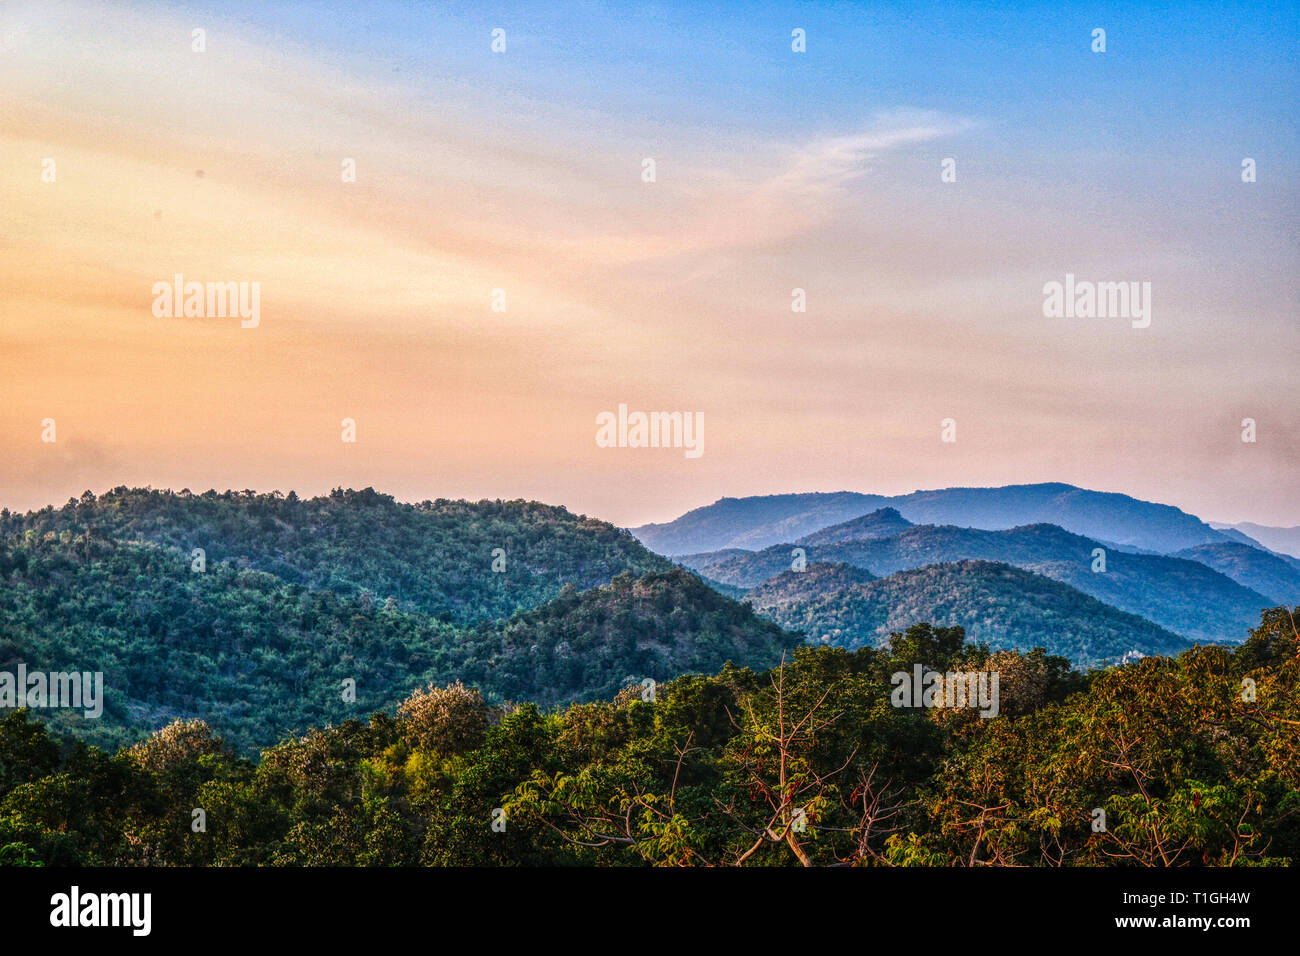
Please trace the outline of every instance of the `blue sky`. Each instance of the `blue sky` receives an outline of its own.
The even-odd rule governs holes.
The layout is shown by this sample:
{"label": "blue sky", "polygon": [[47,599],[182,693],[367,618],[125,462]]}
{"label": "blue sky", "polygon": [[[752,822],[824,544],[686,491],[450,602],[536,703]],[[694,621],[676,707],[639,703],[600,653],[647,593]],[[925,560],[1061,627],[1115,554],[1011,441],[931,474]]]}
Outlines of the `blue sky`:
{"label": "blue sky", "polygon": [[[1226,138],[1276,140],[1279,122],[1290,117],[1299,78],[1295,38],[1300,34],[1300,6],[1294,3],[1135,4],[975,3],[821,4],[761,3],[702,4],[571,4],[242,2],[186,3],[179,9],[246,25],[262,36],[336,56],[352,70],[395,72],[408,82],[463,82],[488,97],[532,96],[642,117],[774,131],[795,125],[816,130],[858,120],[863,112],[900,105],[977,116],[1020,132],[1028,142],[1070,144],[1081,127],[1141,147],[1155,138],[1172,146],[1204,147],[1207,130]],[[506,28],[512,57],[495,60],[481,56],[492,27]],[[796,25],[808,31],[808,54],[791,62],[788,36]],[[1093,27],[1107,30],[1107,54],[1092,56],[1089,47]]]}
{"label": "blue sky", "polygon": [[[785,4],[137,3],[13,1],[0,6],[0,192],[11,237],[0,300],[0,504],[23,508],[121,484],[318,491],[367,484],[402,497],[534,497],[627,524],[666,519],[720,496],[841,489],[894,494],[932,487],[1059,481],[1176,504],[1209,519],[1298,524],[1300,291],[1297,4]],[[175,273],[262,284],[266,315],[254,336],[213,324],[157,324],[146,292]],[[596,415],[622,405],[703,413],[708,451],[699,459],[597,447]],[[1045,318],[1042,289],[1070,273],[1096,281],[1150,282],[1153,323]],[[359,448],[340,457],[337,421],[359,421]],[[44,417],[60,418],[58,447],[32,442]],[[959,442],[939,444],[938,422],[959,421]],[[1259,420],[1257,444],[1238,439],[1243,418]],[[509,290],[508,313],[487,309],[496,288]],[[490,52],[495,27],[507,30],[507,54]],[[1241,182],[1242,158],[1258,163],[1258,182]],[[203,56],[189,47],[193,27],[209,34]],[[32,172],[57,158],[57,186]],[[793,28],[806,30],[807,53],[790,51]],[[794,288],[806,290],[807,313],[791,311]],[[343,158],[356,160],[356,182],[340,180]],[[957,181],[940,181],[946,157],[957,160]],[[1096,27],[1106,30],[1106,53],[1090,51]],[[642,181],[643,159],[657,161],[656,182]]]}

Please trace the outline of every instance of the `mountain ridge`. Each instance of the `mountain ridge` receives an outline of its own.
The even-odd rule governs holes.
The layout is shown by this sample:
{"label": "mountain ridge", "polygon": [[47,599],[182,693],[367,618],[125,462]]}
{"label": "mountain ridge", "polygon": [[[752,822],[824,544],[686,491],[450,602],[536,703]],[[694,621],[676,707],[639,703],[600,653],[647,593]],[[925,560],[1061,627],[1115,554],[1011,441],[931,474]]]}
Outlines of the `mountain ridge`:
{"label": "mountain ridge", "polygon": [[1182,651],[1188,642],[1139,616],[1120,611],[1061,582],[1000,562],[966,560],[933,564],[903,571],[865,583],[854,583],[808,596],[800,594],[800,576],[814,571],[787,571],[752,591],[746,599],[760,612],[788,629],[804,631],[811,641],[838,644],[851,648],[883,645],[891,633],[901,632],[916,623],[964,627],[969,639],[987,643],[996,648],[1027,651],[1037,647],[1066,656],[1080,666],[1115,664],[1134,651],[1144,655]]}
{"label": "mountain ridge", "polygon": [[1300,560],[1300,526],[1284,527],[1263,525],[1251,522],[1240,522],[1233,524],[1209,522],[1212,528],[1223,532],[1232,531],[1262,545],[1271,551],[1278,552],[1292,559]]}
{"label": "mountain ridge", "polygon": [[962,487],[916,491],[905,495],[887,496],[849,492],[794,494],[729,498],[692,510],[671,522],[643,525],[630,531],[653,551],[672,556],[740,547],[756,550],[803,537],[885,507],[895,508],[903,518],[915,524],[945,524],[991,531],[1046,521],[1087,537],[1166,553],[1226,538],[1197,517],[1173,506],[1146,501],[1117,492],[1100,492],[1058,482],[982,488]]}
{"label": "mountain ridge", "polygon": [[88,493],[63,505],[26,513],[0,512],[0,539],[23,534],[92,534],[109,539],[146,541],[188,552],[201,547],[206,563],[233,560],[291,583],[353,596],[368,592],[382,600],[392,597],[401,607],[461,625],[505,617],[556,597],[566,583],[584,589],[604,583],[625,570],[640,574],[671,569],[673,563],[649,551],[622,528],[559,507],[531,501],[437,499],[405,504],[372,489],[340,489],[312,498],[249,491],[203,492],[118,487],[98,496]]}
{"label": "mountain ridge", "polygon": [[[1136,614],[1191,640],[1234,639],[1257,621],[1259,610],[1277,603],[1213,567],[1186,557],[1111,550],[1093,540],[1047,523],[995,531],[943,525],[916,525],[892,537],[802,547],[805,562],[845,562],[882,576],[935,563],[974,560],[1003,562],[1043,575],[1071,586],[1122,611]],[[707,555],[694,555],[688,565],[712,579],[734,587],[752,588],[791,567],[795,546],[783,543],[757,552],[730,554],[715,564]],[[1103,551],[1106,571],[1094,571],[1098,547]],[[1257,557],[1267,562],[1269,556],[1261,551]],[[1276,565],[1270,567],[1273,574],[1281,574]]]}
{"label": "mountain ridge", "polygon": [[462,680],[477,685],[492,702],[526,699],[546,706],[608,697],[631,679],[668,680],[683,673],[716,670],[731,660],[739,666],[769,667],[800,640],[746,606],[715,592],[691,572],[674,567],[637,576],[628,570],[584,592],[567,584],[556,597],[503,619],[461,627],[368,593],[342,594],[293,583],[233,560],[213,561],[200,573],[193,570],[190,555],[169,545],[53,532],[0,539],[0,671],[102,673],[103,715],[92,719],[68,707],[34,711],[65,735],[101,744],[127,745],[176,719],[201,718],[219,730],[242,752],[269,746],[286,735],[392,708],[422,685]]}

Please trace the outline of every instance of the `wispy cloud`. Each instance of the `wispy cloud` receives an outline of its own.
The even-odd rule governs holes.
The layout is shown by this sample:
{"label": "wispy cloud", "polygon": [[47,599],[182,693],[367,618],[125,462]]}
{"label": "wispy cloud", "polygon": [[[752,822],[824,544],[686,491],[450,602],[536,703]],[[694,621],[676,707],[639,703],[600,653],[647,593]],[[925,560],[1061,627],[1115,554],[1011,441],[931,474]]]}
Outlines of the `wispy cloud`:
{"label": "wispy cloud", "polygon": [[833,201],[840,192],[869,172],[871,160],[880,154],[900,147],[949,137],[973,128],[975,124],[972,120],[938,113],[899,110],[876,115],[866,129],[850,134],[823,138],[795,151],[787,169],[764,183],[759,198],[788,204]]}

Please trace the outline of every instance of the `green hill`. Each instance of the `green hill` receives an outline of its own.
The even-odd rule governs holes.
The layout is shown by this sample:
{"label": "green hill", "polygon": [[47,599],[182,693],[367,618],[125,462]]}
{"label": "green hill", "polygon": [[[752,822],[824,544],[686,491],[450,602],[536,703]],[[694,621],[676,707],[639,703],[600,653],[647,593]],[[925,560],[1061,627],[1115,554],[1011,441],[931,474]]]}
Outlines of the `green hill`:
{"label": "green hill", "polygon": [[[151,542],[188,552],[202,547],[209,563],[235,561],[241,566],[270,573],[285,582],[353,597],[368,592],[381,601],[392,596],[399,606],[459,624],[506,617],[555,597],[566,583],[585,590],[628,570],[639,575],[673,566],[612,525],[538,502],[436,500],[407,505],[372,490],[340,490],[312,499],[247,492],[202,493],[119,488],[97,497],[88,493],[62,507],[24,514],[0,513],[0,539],[17,535],[91,531],[103,538]],[[493,573],[494,549],[504,551],[504,572]]]}
{"label": "green hill", "polygon": [[[650,554],[613,527],[535,503],[440,503],[408,507],[369,493],[346,493],[308,502],[264,496],[210,496],[200,500],[156,492],[127,492],[25,516],[4,515],[6,534],[0,541],[0,670],[103,672],[105,713],[95,720],[71,710],[38,710],[39,715],[70,735],[111,747],[131,742],[177,718],[201,717],[244,753],[277,742],[284,734],[393,708],[419,686],[460,679],[479,686],[491,701],[525,700],[547,704],[608,697],[629,679],[667,680],[685,672],[717,670],[727,661],[767,668],[797,639],[705,585],[698,577]],[[492,543],[508,548],[507,571],[498,575],[490,570]],[[197,540],[208,546],[205,570],[196,572],[188,547]],[[417,573],[401,573],[407,554],[424,556]],[[593,578],[611,565],[622,570],[589,587]],[[355,701],[344,699],[344,680],[355,680]],[[475,625],[450,621],[452,608]]]}
{"label": "green hill", "polygon": [[[192,572],[188,555],[167,546],[52,533],[12,543],[0,553],[0,670],[12,671],[20,660],[31,670],[103,672],[106,702],[103,717],[85,720],[77,711],[51,710],[38,712],[79,737],[103,744],[129,742],[177,717],[203,717],[237,747],[252,749],[275,742],[287,731],[340,720],[394,705],[425,679],[453,673],[464,650],[454,629],[423,614],[401,610],[393,601],[309,589],[233,562],[210,563],[204,573]],[[357,704],[343,702],[342,680],[356,680]]]}
{"label": "green hill", "polygon": [[768,667],[780,661],[782,652],[803,643],[798,637],[757,616],[751,608],[719,594],[689,571],[677,569],[636,579],[628,573],[615,578],[610,584],[581,593],[570,589],[552,602],[476,634],[474,657],[463,664],[458,674],[466,681],[509,690],[509,696],[546,705],[612,697],[627,683],[649,678],[662,682],[684,673],[711,673],[729,660],[741,666]]}
{"label": "green hill", "polygon": [[[1064,584],[1006,564],[982,561],[962,561],[925,566],[865,583],[834,584],[838,569],[814,565],[804,572],[785,572],[751,592],[748,598],[756,610],[788,629],[803,631],[811,641],[854,647],[884,645],[890,634],[920,623],[963,627],[970,639],[1003,649],[1030,650],[1038,646],[1085,666],[1115,663],[1134,650],[1144,655],[1176,653],[1189,642],[1139,617],[1116,610]],[[818,589],[809,574],[828,578],[828,587]]]}

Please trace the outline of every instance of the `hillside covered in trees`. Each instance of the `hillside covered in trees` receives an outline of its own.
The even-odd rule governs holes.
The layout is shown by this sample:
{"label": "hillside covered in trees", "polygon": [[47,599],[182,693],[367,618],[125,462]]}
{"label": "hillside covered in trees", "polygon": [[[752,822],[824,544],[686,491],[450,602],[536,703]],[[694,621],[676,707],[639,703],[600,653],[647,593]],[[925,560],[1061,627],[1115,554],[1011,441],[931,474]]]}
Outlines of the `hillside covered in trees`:
{"label": "hillside covered in trees", "polygon": [[555,597],[566,583],[582,590],[604,583],[625,570],[638,575],[670,569],[671,563],[645,549],[630,534],[607,523],[533,501],[467,501],[442,499],[407,505],[371,489],[333,491],[330,495],[307,499],[277,493],[172,491],[121,487],[97,497],[88,493],[63,505],[25,514],[0,512],[0,543],[62,534],[151,543],[189,554],[200,547],[208,563],[234,562],[240,567],[270,573],[284,582],[345,597],[366,595],[458,625],[502,618]]}
{"label": "hillside covered in trees", "polygon": [[[495,708],[460,684],[417,691],[399,709],[286,739],[252,761],[238,757],[201,721],[178,722],[115,755],[81,743],[59,746],[22,710],[0,718],[0,862],[21,864],[208,865],[530,865],[1214,866],[1289,865],[1300,852],[1300,641],[1289,611],[1279,607],[1238,648],[1203,647],[1084,675],[1044,653],[995,653],[966,641],[962,629],[915,625],[880,649],[802,648],[780,667],[760,672],[730,667],[551,711],[531,704]],[[1000,674],[1001,711],[987,720],[969,708],[896,706],[895,675],[919,668],[943,672],[975,670]],[[652,607],[659,592],[651,586],[637,599]]]}
{"label": "hillside covered in trees", "polygon": [[[119,489],[24,515],[0,512],[0,670],[103,672],[104,714],[94,719],[68,707],[34,711],[55,737],[79,739],[111,750],[132,745],[177,719],[201,718],[234,752],[248,758],[292,735],[381,711],[390,714],[419,687],[464,681],[494,708],[525,701],[545,709],[611,699],[624,689],[734,666],[766,670],[805,641],[877,648],[917,623],[960,627],[995,650],[1040,648],[1082,667],[1115,663],[1131,652],[1169,655],[1186,648],[1187,640],[1045,577],[1003,564],[960,560],[875,578],[857,561],[789,571],[789,550],[769,549],[781,573],[751,594],[705,579],[648,551],[623,530],[555,507],[525,501],[440,501],[404,504],[366,488],[305,500],[293,496]],[[838,549],[906,562],[937,549],[990,541],[1028,561],[1070,546],[1088,586],[1122,587],[1135,579],[1129,562],[1167,562],[1237,586],[1207,567],[1185,559],[1115,553],[1107,574],[1086,572],[1087,540],[1047,525],[996,532],[909,526],[888,510],[852,520],[837,531],[852,540],[806,546],[809,558]],[[1189,594],[1207,619],[1216,604],[1197,591]],[[732,552],[723,562],[756,560],[766,553]]]}
{"label": "hillside covered in trees", "polygon": [[[472,681],[496,704],[512,698],[547,705],[610,696],[629,681],[666,680],[689,671],[711,672],[728,662],[767,668],[798,640],[645,549],[608,524],[529,502],[440,502],[409,506],[369,492],[343,492],[306,502],[274,496],[116,492],[24,516],[0,516],[0,670],[103,672],[106,701],[103,717],[87,719],[77,710],[42,711],[60,730],[110,748],[131,743],[179,717],[202,717],[240,753],[254,753],[293,732],[395,706],[417,687],[433,682]],[[344,699],[343,681],[355,681],[355,700]],[[200,543],[207,553],[200,567],[191,553]],[[495,548],[505,553],[494,571]]]}
{"label": "hillside covered in trees", "polygon": [[919,621],[964,628],[973,639],[1001,649],[1028,650],[1039,646],[1085,667],[1119,663],[1126,654],[1173,654],[1187,646],[1182,638],[1138,617],[1122,612],[1058,581],[1002,563],[983,561],[956,561],[903,571],[876,580],[854,581],[846,576],[847,564],[812,564],[804,572],[786,571],[749,593],[746,598],[759,612],[787,628],[804,632],[811,640],[854,648],[885,643],[890,634]]}

